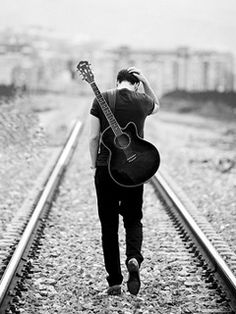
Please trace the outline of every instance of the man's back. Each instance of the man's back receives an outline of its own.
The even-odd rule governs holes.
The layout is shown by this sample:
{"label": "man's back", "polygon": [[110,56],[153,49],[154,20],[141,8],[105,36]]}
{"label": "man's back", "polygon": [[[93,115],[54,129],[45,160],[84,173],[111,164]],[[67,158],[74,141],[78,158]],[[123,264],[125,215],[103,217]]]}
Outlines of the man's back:
{"label": "man's back", "polygon": [[[152,111],[154,107],[154,103],[152,99],[147,95],[143,93],[132,91],[126,88],[121,89],[116,89],[116,100],[114,112],[114,115],[118,122],[121,127],[125,127],[127,123],[132,121],[136,124],[139,136],[143,137],[143,132],[145,119]],[[109,124],[98,103],[95,98],[90,113],[100,119],[101,131],[102,133],[109,125]],[[101,144],[101,149],[98,155],[97,165],[107,165],[108,152],[106,148]],[[108,103],[108,91],[102,94],[104,98]]]}

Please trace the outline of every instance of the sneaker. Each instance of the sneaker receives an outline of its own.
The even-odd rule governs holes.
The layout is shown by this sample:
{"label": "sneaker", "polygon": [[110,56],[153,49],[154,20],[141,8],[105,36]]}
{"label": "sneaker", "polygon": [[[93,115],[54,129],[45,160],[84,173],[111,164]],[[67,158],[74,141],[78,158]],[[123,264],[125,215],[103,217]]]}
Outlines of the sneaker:
{"label": "sneaker", "polygon": [[138,294],[141,284],[140,280],[139,271],[139,266],[138,262],[135,258],[131,258],[128,262],[127,267],[128,268],[129,276],[127,284],[128,290],[131,294],[136,295]]}
{"label": "sneaker", "polygon": [[107,290],[107,294],[110,295],[121,295],[121,285],[112,285],[114,286],[110,286]]}

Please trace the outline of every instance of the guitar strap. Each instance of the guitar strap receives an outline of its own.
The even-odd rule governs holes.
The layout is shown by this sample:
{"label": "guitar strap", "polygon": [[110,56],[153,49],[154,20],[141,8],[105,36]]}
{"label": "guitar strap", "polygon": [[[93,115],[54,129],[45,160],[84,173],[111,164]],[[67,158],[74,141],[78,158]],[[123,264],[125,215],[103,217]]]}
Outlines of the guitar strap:
{"label": "guitar strap", "polygon": [[116,89],[111,89],[107,91],[108,95],[108,102],[110,106],[111,110],[113,113],[114,115],[116,100]]}

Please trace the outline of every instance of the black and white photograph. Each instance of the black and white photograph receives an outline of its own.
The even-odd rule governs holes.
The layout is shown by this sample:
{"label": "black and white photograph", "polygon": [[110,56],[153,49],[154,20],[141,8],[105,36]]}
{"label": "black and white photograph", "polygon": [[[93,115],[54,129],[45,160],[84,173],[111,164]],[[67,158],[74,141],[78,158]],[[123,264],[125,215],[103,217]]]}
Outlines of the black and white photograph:
{"label": "black and white photograph", "polygon": [[0,314],[236,314],[236,40],[236,0],[0,0]]}

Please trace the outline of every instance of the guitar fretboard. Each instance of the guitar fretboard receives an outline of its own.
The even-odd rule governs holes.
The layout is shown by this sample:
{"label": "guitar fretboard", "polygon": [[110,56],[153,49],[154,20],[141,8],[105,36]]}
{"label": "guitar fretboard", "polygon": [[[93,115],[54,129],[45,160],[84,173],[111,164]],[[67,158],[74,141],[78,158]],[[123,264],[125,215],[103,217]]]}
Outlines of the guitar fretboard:
{"label": "guitar fretboard", "polygon": [[116,136],[120,136],[122,133],[122,131],[115,117],[106,101],[99,90],[95,82],[90,83],[90,84],[94,92],[100,106],[112,130],[115,135]]}

